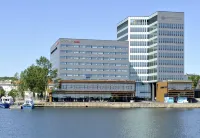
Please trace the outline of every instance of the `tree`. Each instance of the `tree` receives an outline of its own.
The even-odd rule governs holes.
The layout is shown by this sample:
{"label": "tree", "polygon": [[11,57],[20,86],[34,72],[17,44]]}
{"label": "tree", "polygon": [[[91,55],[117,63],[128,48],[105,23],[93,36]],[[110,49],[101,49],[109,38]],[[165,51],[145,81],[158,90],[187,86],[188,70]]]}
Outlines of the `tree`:
{"label": "tree", "polygon": [[14,89],[13,89],[8,93],[8,97],[9,96],[13,97],[14,100],[18,95],[18,91]]}
{"label": "tree", "polygon": [[44,91],[47,92],[48,88],[48,82],[54,80],[52,79],[57,77],[57,70],[52,69],[52,65],[49,60],[45,57],[40,57],[40,59],[37,59],[36,62],[37,66],[41,67],[43,70],[42,74],[44,75],[44,81],[43,79],[45,87]]}
{"label": "tree", "polygon": [[19,73],[16,72],[14,75],[14,79],[17,80],[19,80]]}
{"label": "tree", "polygon": [[28,90],[28,87],[26,83],[25,76],[26,78],[26,72],[28,71],[25,70],[20,73],[20,77],[18,78],[20,78],[18,83],[18,87],[19,95],[22,97],[24,97],[24,91]]}
{"label": "tree", "polygon": [[50,61],[45,57],[41,56],[39,60],[38,58],[36,61],[36,65],[40,67],[46,71],[47,77],[47,81],[49,80],[53,80],[52,79],[57,77],[57,70],[52,69],[52,65]]}
{"label": "tree", "polygon": [[193,76],[189,76],[189,78],[187,79],[192,80],[193,84],[193,88],[196,88],[197,85],[199,80],[200,80],[200,76],[198,75],[191,75]]}
{"label": "tree", "polygon": [[2,88],[0,88],[0,97],[5,96],[5,90]]}
{"label": "tree", "polygon": [[43,95],[44,92],[47,92],[48,84],[49,80],[52,81],[54,77],[55,79],[57,76],[57,70],[53,70],[52,67],[52,65],[48,59],[44,57],[39,57],[41,58],[36,60],[36,65],[32,65],[25,70],[20,74],[20,82],[19,89],[22,90],[28,89],[34,93],[36,92],[40,94],[41,95]]}

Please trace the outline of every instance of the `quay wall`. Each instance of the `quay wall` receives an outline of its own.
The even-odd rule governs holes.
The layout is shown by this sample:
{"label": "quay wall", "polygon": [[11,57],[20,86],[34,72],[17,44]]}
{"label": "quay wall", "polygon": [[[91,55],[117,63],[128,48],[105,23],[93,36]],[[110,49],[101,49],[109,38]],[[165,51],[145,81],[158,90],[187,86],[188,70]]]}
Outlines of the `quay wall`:
{"label": "quay wall", "polygon": [[[188,103],[182,104],[174,103],[170,104],[166,103],[152,102],[137,102],[133,103],[119,102],[51,102],[53,103],[45,102],[36,102],[35,105],[36,108],[43,107],[60,107],[77,108],[112,108],[200,108],[200,103]],[[16,104],[12,106],[11,105],[11,109],[20,109],[21,106]]]}
{"label": "quay wall", "polygon": [[83,107],[100,108],[200,108],[200,103],[193,103],[179,104],[175,103],[171,104],[163,103],[154,102],[146,103],[138,102],[140,103],[134,103],[116,102],[71,102],[61,103],[57,102],[59,103],[46,103],[45,102],[44,107]]}

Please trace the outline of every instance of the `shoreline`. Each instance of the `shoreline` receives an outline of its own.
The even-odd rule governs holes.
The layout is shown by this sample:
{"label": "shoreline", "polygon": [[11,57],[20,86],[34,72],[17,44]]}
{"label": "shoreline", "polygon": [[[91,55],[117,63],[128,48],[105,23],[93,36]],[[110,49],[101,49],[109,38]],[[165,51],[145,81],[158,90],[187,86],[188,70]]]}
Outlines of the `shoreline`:
{"label": "shoreline", "polygon": [[[182,104],[174,103],[167,103],[149,102],[137,102],[131,103],[127,102],[51,102],[53,103],[45,102],[41,102],[39,103],[35,103],[35,107],[37,108],[56,107],[77,108],[200,108],[200,103],[186,103]],[[21,106],[19,105],[13,105],[9,108],[12,109],[20,109]]]}

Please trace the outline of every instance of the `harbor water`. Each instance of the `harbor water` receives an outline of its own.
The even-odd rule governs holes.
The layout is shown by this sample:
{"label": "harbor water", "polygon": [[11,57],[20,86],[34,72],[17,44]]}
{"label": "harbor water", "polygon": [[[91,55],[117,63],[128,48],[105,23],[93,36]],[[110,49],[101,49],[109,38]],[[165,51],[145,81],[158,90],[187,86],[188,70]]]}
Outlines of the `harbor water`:
{"label": "harbor water", "polygon": [[119,109],[86,108],[37,108],[33,110],[20,110],[0,109],[0,138],[171,138],[200,138],[200,109],[195,109],[153,108],[141,108]]}

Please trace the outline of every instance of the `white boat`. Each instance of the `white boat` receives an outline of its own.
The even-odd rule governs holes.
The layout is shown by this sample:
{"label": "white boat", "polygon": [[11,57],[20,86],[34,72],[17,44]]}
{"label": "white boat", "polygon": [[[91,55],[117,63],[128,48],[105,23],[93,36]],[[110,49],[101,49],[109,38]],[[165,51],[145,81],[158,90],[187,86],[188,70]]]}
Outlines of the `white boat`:
{"label": "white boat", "polygon": [[10,96],[2,96],[1,99],[1,103],[6,103],[10,105],[13,105],[14,103],[14,101],[12,97]]}
{"label": "white boat", "polygon": [[10,106],[10,105],[14,104],[14,101],[12,97],[10,96],[2,96],[0,102],[0,108],[9,108]]}
{"label": "white boat", "polygon": [[21,109],[34,109],[34,103],[32,99],[31,98],[29,99],[25,99],[25,101],[23,105],[22,104]]}

